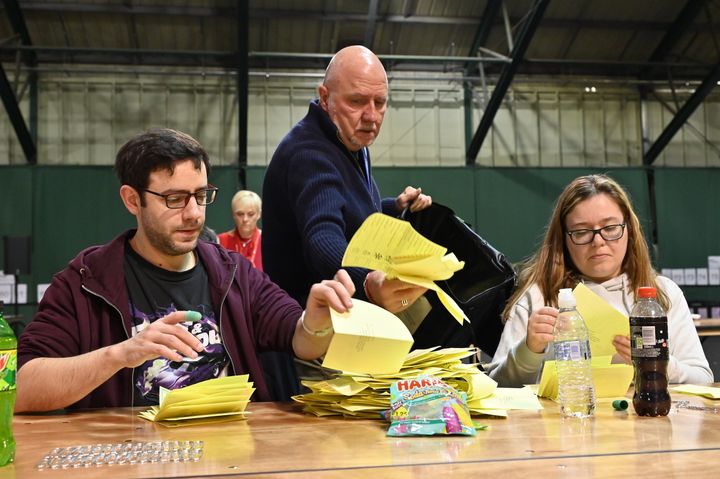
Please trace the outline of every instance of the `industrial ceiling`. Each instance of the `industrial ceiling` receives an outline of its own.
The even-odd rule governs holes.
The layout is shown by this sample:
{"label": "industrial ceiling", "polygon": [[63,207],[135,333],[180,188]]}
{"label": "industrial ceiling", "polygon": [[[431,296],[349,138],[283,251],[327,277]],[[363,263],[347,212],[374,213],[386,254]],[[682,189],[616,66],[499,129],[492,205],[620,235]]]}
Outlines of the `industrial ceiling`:
{"label": "industrial ceiling", "polygon": [[[4,85],[13,69],[28,73],[30,82],[45,71],[104,71],[139,73],[162,67],[182,67],[184,71],[217,71],[238,76],[240,94],[248,76],[254,73],[290,73],[324,68],[332,53],[349,44],[365,44],[381,57],[391,77],[404,71],[455,74],[471,87],[486,78],[494,85],[493,95],[467,154],[471,164],[492,121],[492,101],[498,106],[513,80],[553,79],[593,76],[636,85],[643,96],[659,85],[695,84],[695,106],[707,96],[720,79],[720,50],[717,30],[720,26],[720,0],[341,0],[252,0],[248,2],[223,0],[1,0],[0,11],[0,94],[14,126],[12,89]],[[680,125],[691,112],[677,115]]]}

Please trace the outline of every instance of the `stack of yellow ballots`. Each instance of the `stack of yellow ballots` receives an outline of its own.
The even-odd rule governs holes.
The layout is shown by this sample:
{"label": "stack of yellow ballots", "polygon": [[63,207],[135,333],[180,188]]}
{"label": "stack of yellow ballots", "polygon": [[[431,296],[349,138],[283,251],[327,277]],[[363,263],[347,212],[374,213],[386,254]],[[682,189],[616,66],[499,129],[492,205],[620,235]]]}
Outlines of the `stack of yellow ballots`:
{"label": "stack of yellow ballots", "polygon": [[254,390],[252,382],[248,381],[249,375],[224,377],[208,380],[179,389],[171,390],[160,387],[160,406],[152,406],[150,410],[139,413],[139,417],[168,426],[177,426],[209,422],[218,422],[245,419],[246,415],[246,407]]}
{"label": "stack of yellow ballots", "polygon": [[390,385],[399,380],[416,378],[425,375],[439,378],[456,389],[467,394],[468,406],[472,415],[489,415],[505,417],[508,409],[542,409],[533,391],[529,388],[512,389],[504,388],[497,388],[497,383],[480,370],[473,364],[465,364],[461,360],[476,354],[475,348],[450,348],[440,349],[413,350],[408,354],[400,370],[392,374],[367,374],[340,372],[336,378],[322,381],[302,381],[312,392],[292,397],[294,400],[304,405],[303,411],[318,416],[340,415],[353,418],[380,418],[382,413],[390,408]]}

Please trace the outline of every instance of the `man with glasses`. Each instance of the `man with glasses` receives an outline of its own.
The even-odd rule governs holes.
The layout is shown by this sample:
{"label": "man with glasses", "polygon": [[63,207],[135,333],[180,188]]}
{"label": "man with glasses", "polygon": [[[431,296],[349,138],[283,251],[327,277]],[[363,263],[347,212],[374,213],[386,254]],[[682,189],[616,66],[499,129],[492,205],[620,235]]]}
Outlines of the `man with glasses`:
{"label": "man with glasses", "polygon": [[172,389],[228,374],[249,374],[256,387],[255,400],[270,400],[258,353],[270,350],[288,351],[303,359],[315,359],[327,351],[331,331],[328,305],[341,312],[350,308],[354,284],[343,270],[333,279],[311,287],[304,314],[299,305],[237,253],[227,251],[219,245],[198,241],[205,219],[205,208],[214,202],[218,190],[208,183],[209,158],[200,144],[188,135],[170,129],[156,129],[140,134],[122,146],[116,158],[115,169],[121,183],[120,195],[127,210],[137,219],[137,229],[126,232],[109,243],[84,250],[65,269],[56,275],[41,301],[36,316],[19,340],[16,411],[40,411],[69,408],[157,405],[160,386]]}

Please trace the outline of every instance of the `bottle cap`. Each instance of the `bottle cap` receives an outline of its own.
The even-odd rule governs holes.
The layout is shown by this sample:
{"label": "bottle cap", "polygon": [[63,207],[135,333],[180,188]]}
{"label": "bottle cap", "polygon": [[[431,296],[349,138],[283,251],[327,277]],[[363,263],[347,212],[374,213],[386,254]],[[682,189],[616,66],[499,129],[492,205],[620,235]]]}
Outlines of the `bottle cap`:
{"label": "bottle cap", "polygon": [[654,287],[649,287],[645,286],[643,287],[639,287],[637,291],[637,296],[640,298],[655,298],[657,293],[656,292],[656,288]]}
{"label": "bottle cap", "polygon": [[564,288],[559,290],[558,300],[558,304],[559,308],[574,308],[576,305],[576,300],[571,289],[569,288]]}
{"label": "bottle cap", "polygon": [[627,409],[628,407],[628,401],[626,400],[614,400],[612,403],[613,408],[618,411],[623,411]]}

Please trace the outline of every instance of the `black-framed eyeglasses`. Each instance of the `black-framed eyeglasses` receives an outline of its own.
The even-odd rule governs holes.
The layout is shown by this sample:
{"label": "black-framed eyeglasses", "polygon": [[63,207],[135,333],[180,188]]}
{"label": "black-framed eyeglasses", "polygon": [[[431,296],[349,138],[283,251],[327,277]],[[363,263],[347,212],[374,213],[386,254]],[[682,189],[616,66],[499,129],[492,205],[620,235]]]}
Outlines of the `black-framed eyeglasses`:
{"label": "black-framed eyeglasses", "polygon": [[607,225],[601,228],[595,229],[580,229],[568,231],[567,233],[570,237],[571,241],[576,245],[583,245],[591,243],[598,233],[605,241],[614,241],[622,238],[626,224],[615,224]]}
{"label": "black-framed eyeglasses", "polygon": [[191,197],[194,196],[198,205],[201,206],[205,206],[213,203],[216,197],[217,192],[219,188],[209,185],[208,187],[192,193],[175,193],[163,194],[152,191],[148,189],[141,190],[163,198],[164,198],[167,208],[172,209],[181,209],[186,207]]}

